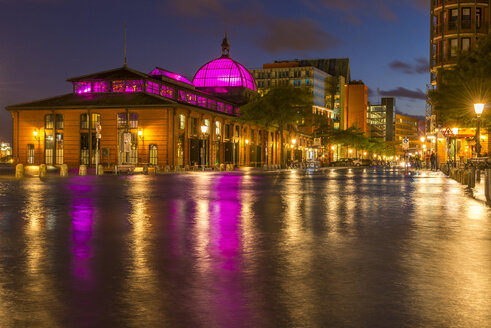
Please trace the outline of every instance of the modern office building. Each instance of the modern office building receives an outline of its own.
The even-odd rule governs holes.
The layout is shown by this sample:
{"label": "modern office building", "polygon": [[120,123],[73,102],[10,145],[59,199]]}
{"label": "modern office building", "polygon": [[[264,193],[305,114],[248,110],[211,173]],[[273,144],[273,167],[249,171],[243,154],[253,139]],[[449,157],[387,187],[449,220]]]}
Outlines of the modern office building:
{"label": "modern office building", "polygon": [[461,51],[465,51],[473,48],[477,45],[479,38],[484,36],[491,32],[491,19],[490,0],[431,0],[430,59],[431,81],[434,86],[437,82],[437,73],[438,69],[450,67],[456,63],[457,54]]}
{"label": "modern office building", "polygon": [[420,119],[407,115],[397,114],[395,116],[395,140],[399,142],[406,138],[412,141],[419,139],[419,125]]}
{"label": "modern office building", "polygon": [[350,127],[354,127],[362,131],[368,138],[370,135],[370,130],[367,123],[368,93],[368,87],[361,81],[352,81],[345,86],[346,99],[345,104],[345,109],[343,112],[344,116],[342,121],[345,122],[344,130]]}
{"label": "modern office building", "polygon": [[368,119],[368,125],[370,129],[370,137],[380,139],[384,141],[394,141],[394,123],[395,103],[395,99],[392,97],[386,97],[381,99],[381,104],[377,105],[368,105],[368,111],[367,115]]}
{"label": "modern office building", "polygon": [[[140,72],[127,67],[125,62],[123,67],[69,79],[73,86],[72,93],[7,107],[13,118],[13,148],[15,162],[30,165],[44,164],[51,165],[67,164],[71,168],[81,164],[94,166],[96,157],[107,166],[128,164],[137,165],[148,164],[161,167],[167,166],[171,168],[196,165],[208,166],[228,163],[242,166],[261,163],[279,164],[279,133],[257,125],[247,124],[238,120],[239,106],[247,101],[248,94],[256,92],[256,85],[253,77],[245,68],[230,57],[228,39],[222,43],[222,56],[207,63],[198,70],[192,81],[179,74],[173,73],[161,68],[155,68],[149,73]],[[300,136],[296,139],[302,142],[304,137]]]}

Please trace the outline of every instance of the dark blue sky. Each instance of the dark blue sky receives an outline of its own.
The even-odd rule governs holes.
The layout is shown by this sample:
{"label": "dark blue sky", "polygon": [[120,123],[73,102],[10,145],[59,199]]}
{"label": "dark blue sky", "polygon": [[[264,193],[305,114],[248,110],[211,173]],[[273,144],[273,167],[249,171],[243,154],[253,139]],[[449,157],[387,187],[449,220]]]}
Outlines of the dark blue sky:
{"label": "dark blue sky", "polygon": [[[260,68],[262,64],[278,59],[350,57],[352,79],[364,81],[372,91],[371,102],[377,102],[377,87],[381,95],[396,96],[398,111],[423,116],[425,107],[424,91],[429,79],[427,68],[429,40],[429,0],[299,0],[295,1],[267,0],[142,0],[138,1],[114,0],[0,0],[0,107],[71,92],[67,78],[96,72],[121,66],[123,61],[123,24],[128,23],[128,66],[146,72],[158,66],[192,77],[197,69],[206,62],[221,55],[220,44],[226,28],[231,42],[231,56],[248,68]],[[11,140],[11,121],[9,112],[0,110],[0,140]]]}

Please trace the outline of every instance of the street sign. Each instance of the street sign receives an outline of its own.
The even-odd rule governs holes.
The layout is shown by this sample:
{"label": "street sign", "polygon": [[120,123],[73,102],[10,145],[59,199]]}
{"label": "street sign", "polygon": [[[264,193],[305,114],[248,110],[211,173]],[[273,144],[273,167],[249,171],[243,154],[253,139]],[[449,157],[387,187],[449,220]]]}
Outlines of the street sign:
{"label": "street sign", "polygon": [[314,138],[314,142],[313,145],[316,146],[320,146],[321,144],[321,138]]}
{"label": "street sign", "polygon": [[408,150],[409,148],[409,139],[405,138],[402,141],[402,146],[403,150]]}
{"label": "street sign", "polygon": [[443,133],[444,136],[447,137],[452,136],[453,134],[452,130],[448,127],[447,127]]}
{"label": "street sign", "polygon": [[96,132],[100,134],[102,129],[101,124],[98,122],[96,122],[95,126]]}

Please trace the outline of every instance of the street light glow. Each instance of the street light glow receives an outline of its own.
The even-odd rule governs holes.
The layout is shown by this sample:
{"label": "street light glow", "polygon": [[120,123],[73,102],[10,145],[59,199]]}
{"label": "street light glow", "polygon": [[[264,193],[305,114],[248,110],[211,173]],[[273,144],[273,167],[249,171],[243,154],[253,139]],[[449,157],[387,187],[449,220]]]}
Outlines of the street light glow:
{"label": "street light glow", "polygon": [[474,104],[474,107],[476,115],[480,116],[483,112],[484,108],[484,104],[482,103],[476,103],[478,104]]}
{"label": "street light glow", "polygon": [[206,125],[202,125],[201,128],[202,133],[205,134],[207,133],[208,129],[208,128]]}
{"label": "street light glow", "polygon": [[425,142],[426,137],[425,139],[425,137],[421,137],[420,139],[422,143]]}
{"label": "street light glow", "polygon": [[248,144],[249,142],[248,138],[247,140],[246,138],[245,143]]}
{"label": "street light glow", "polygon": [[292,139],[292,144],[295,145],[296,143],[296,139]]}

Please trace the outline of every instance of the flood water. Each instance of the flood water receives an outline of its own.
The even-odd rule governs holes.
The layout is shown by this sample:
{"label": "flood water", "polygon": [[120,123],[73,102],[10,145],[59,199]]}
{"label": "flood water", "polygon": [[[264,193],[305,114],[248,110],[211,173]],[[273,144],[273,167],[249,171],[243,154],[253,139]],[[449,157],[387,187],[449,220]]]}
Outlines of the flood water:
{"label": "flood water", "polygon": [[491,211],[485,204],[466,195],[464,187],[440,174],[427,172],[413,177],[405,177],[398,170],[343,169],[316,172],[292,171],[277,173],[205,173],[152,176],[53,177],[45,180],[0,178],[0,327],[491,327]]}

